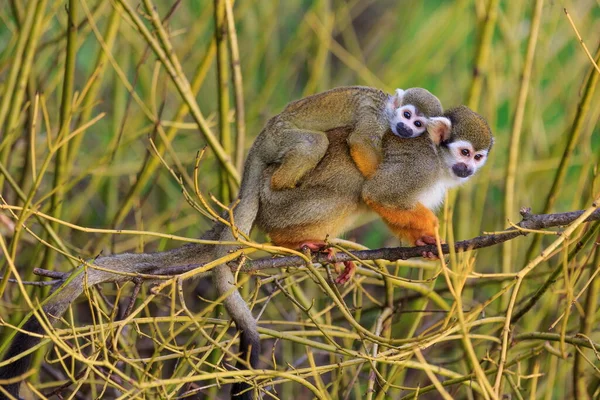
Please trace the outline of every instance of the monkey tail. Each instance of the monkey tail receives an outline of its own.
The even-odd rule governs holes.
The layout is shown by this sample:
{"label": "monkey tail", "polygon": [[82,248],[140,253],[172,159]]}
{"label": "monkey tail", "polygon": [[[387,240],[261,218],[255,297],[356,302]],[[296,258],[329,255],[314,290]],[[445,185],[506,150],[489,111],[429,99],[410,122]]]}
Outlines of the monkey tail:
{"label": "monkey tail", "polygon": [[[232,248],[227,246],[218,246],[215,251],[210,251],[215,247],[202,244],[191,244],[164,252],[145,254],[125,254],[98,258],[95,262],[108,270],[85,269],[82,265],[74,271],[68,278],[55,288],[42,305],[43,319],[53,324],[83,292],[85,288],[101,283],[128,280],[110,270],[134,273],[144,273],[154,268],[205,262],[215,256],[222,257]],[[0,400],[19,397],[20,379],[16,379],[23,375],[29,370],[34,352],[22,355],[39,343],[45,331],[44,326],[32,311],[23,320],[19,327],[0,346],[0,354],[4,353],[3,361],[4,365],[0,366]],[[260,352],[260,345],[256,322],[249,308],[235,287],[233,274],[227,265],[220,265],[213,270],[213,278],[219,295],[230,293],[224,302],[225,307],[241,333],[240,348],[242,362],[237,364],[238,369],[246,369],[247,363],[252,367],[257,366]],[[238,230],[246,234],[250,233],[258,212],[261,176],[266,166],[256,157],[249,159],[246,165],[239,202],[234,210],[234,219]],[[216,225],[203,235],[204,239],[219,239],[223,241],[234,241],[231,230],[220,224]],[[233,392],[236,400],[252,400],[254,396],[249,384],[244,382],[234,385]]]}
{"label": "monkey tail", "polygon": [[[235,286],[235,280],[231,269],[226,265],[219,265],[213,271],[213,279],[219,295],[230,293],[224,301],[224,306],[240,332],[240,357],[243,362],[239,362],[235,365],[239,370],[247,369],[248,365],[253,369],[258,365],[260,350],[260,341],[256,321],[251,311]],[[265,165],[255,152],[250,151],[250,155],[246,163],[237,205],[233,211],[234,222],[238,230],[244,234],[249,235],[258,213],[260,196],[260,184]],[[254,400],[254,394],[249,384],[243,381],[234,384],[232,388],[232,398],[236,400]],[[235,241],[231,229],[224,228],[219,238],[222,241]],[[233,247],[229,246],[219,246],[215,252],[217,257],[222,257]]]}
{"label": "monkey tail", "polygon": [[[9,383],[1,384],[0,396],[0,400],[8,400],[9,398],[19,398],[19,392],[20,382],[13,379],[25,374],[28,370],[31,363],[32,354],[26,356],[0,367],[0,382],[12,381]],[[8,362],[11,358],[15,357],[39,343],[40,339],[34,336],[31,336],[22,332],[18,332],[13,338],[12,343],[5,355],[3,362]],[[25,331],[37,334],[43,334],[43,329],[37,319],[32,316],[20,327]]]}

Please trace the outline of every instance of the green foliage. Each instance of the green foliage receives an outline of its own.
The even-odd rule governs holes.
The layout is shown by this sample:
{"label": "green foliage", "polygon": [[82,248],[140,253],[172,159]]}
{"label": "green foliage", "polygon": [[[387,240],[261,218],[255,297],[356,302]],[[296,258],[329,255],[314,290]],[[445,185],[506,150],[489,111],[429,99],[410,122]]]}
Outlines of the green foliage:
{"label": "green foliage", "polygon": [[[587,48],[598,63],[600,8],[596,0],[546,1],[538,17],[533,2],[449,1],[237,0],[234,8],[245,109],[245,122],[233,111],[236,85],[229,70],[230,110],[220,110],[215,46],[213,2],[205,0],[173,2],[81,0],[78,4],[74,35],[67,35],[69,8],[60,0],[7,0],[0,10],[0,188],[2,194],[0,228],[5,245],[1,264],[4,277],[16,278],[9,267],[13,262],[22,280],[33,280],[35,266],[67,273],[82,260],[104,253],[156,251],[182,244],[167,238],[117,231],[121,228],[197,238],[212,223],[186,202],[179,183],[151,149],[150,141],[192,194],[197,151],[209,146],[197,172],[202,194],[236,191],[235,154],[246,151],[267,120],[293,99],[341,85],[370,85],[386,90],[419,86],[433,91],[446,107],[467,103],[487,118],[497,138],[491,157],[481,173],[457,193],[451,193],[440,216],[442,236],[448,241],[465,239],[519,222],[519,206],[531,207],[533,212],[561,212],[589,207],[599,194],[600,138],[600,96],[591,77],[597,75],[562,7],[566,8]],[[574,253],[574,244],[591,228],[584,223],[562,244],[532,265],[527,264],[561,236],[536,234],[470,254],[450,258],[446,280],[439,262],[409,261],[377,266],[403,278],[389,281],[387,293],[381,275],[364,269],[353,283],[340,289],[347,308],[343,313],[306,269],[272,271],[244,288],[247,299],[256,288],[255,310],[262,310],[264,345],[263,371],[256,371],[256,382],[279,398],[440,398],[444,390],[453,398],[469,398],[478,392],[485,399],[504,393],[516,398],[557,399],[599,397],[598,355],[587,347],[600,341],[597,321],[600,253],[595,242]],[[86,398],[165,398],[198,391],[213,396],[236,375],[222,367],[222,356],[229,360],[227,318],[191,294],[180,299],[175,281],[156,296],[142,290],[133,313],[112,346],[113,303],[126,307],[132,288],[106,285],[90,292],[57,329],[60,355],[81,353],[77,361],[61,363],[54,351],[36,359],[35,388],[47,394],[70,379],[74,381],[64,392],[79,391]],[[24,296],[42,300],[48,290],[28,285],[26,294],[4,279],[0,285],[0,334],[5,339],[29,310]],[[378,221],[363,216],[346,237],[373,248],[398,244]],[[505,318],[549,278],[550,271],[565,267],[555,284],[508,333],[502,330]],[[218,120],[228,117],[234,138],[245,125],[244,149],[222,150]],[[378,348],[349,324],[349,317],[384,339]],[[555,187],[556,202],[547,203],[562,158],[565,176]],[[72,104],[63,101],[69,78],[73,78]],[[527,61],[529,38],[537,45],[531,61]],[[207,283],[200,284],[202,298],[213,295]],[[385,345],[385,338],[405,339],[404,344]],[[67,58],[68,43],[76,50],[74,61]],[[152,8],[163,21],[160,30],[152,16]],[[501,383],[496,377],[498,363],[504,363]],[[514,275],[529,265],[530,274]],[[85,228],[109,228],[108,233]],[[63,112],[69,117],[61,129]]]}

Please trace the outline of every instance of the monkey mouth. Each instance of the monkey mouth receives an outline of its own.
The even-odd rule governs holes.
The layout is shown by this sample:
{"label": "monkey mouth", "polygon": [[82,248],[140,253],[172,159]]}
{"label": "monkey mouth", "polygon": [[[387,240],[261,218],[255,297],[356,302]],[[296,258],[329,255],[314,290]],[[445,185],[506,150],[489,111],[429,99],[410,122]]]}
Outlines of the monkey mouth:
{"label": "monkey mouth", "polygon": [[412,129],[408,128],[404,123],[400,122],[392,129],[392,130],[395,135],[400,137],[403,138],[409,138],[413,137],[413,133]]}
{"label": "monkey mouth", "polygon": [[473,174],[473,170],[463,163],[458,163],[452,166],[452,170],[455,175],[460,178],[467,178]]}

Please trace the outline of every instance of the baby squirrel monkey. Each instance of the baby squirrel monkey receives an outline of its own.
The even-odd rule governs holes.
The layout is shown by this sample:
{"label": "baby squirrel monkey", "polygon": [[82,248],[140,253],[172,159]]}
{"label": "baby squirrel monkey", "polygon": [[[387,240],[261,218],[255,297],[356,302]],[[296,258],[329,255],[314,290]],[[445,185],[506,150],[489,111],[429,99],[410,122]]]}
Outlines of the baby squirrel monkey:
{"label": "baby squirrel monkey", "polygon": [[[325,133],[328,145],[317,166],[294,188],[275,191],[272,186],[273,177],[280,165],[269,158],[273,153],[272,143],[261,133],[248,154],[239,195],[233,210],[233,218],[240,233],[249,234],[253,226],[258,225],[279,245],[293,247],[306,243],[323,241],[328,235],[335,237],[344,230],[358,213],[372,209],[382,216],[394,233],[416,243],[432,235],[437,221],[431,210],[441,203],[446,189],[464,182],[484,163],[492,144],[492,134],[484,119],[464,106],[448,111],[428,127],[432,139],[427,134],[408,139],[395,135],[390,128],[381,137],[381,163],[369,180],[360,172],[350,154],[349,137],[356,127],[342,126]],[[132,273],[149,272],[156,268],[208,262],[225,255],[236,246],[190,244],[169,251],[150,254],[123,254],[96,260],[104,269]],[[239,293],[230,267],[224,264],[213,269],[213,280],[219,295],[227,295],[224,304],[241,335],[238,369],[257,368],[260,349],[260,342],[256,322],[248,306]],[[10,338],[3,360],[13,359],[10,364],[0,368],[0,381],[11,381],[0,386],[12,396],[18,397],[20,382],[16,378],[28,371],[32,354],[20,355],[36,345],[45,331],[35,316],[29,314]],[[86,287],[116,279],[114,273],[88,268],[85,274],[81,272],[64,281],[61,288],[50,295],[43,304],[43,311],[51,323],[59,319]],[[202,238],[231,242],[235,241],[235,236],[229,227],[217,222]],[[241,381],[232,387],[232,397],[237,400],[251,400],[256,398],[248,382]],[[9,398],[0,390],[0,399]]]}
{"label": "baby squirrel monkey", "polygon": [[406,90],[397,89],[395,94],[391,96],[378,89],[361,86],[352,86],[336,88],[289,103],[281,113],[270,119],[257,139],[264,141],[262,148],[262,157],[268,163],[276,162],[280,165],[272,175],[271,184],[273,189],[278,190],[295,187],[300,180],[320,162],[327,150],[329,142],[325,132],[338,127],[349,126],[353,127],[353,132],[348,139],[352,156],[361,173],[367,177],[373,175],[381,159],[381,141],[385,132],[391,129],[398,136],[408,138],[417,136],[425,132],[428,118],[441,115],[443,110],[439,99],[425,89],[413,88]]}
{"label": "baby squirrel monkey", "polygon": [[373,176],[379,165],[382,157],[381,142],[386,131],[390,129],[397,136],[403,138],[414,138],[425,132],[429,123],[438,119],[442,115],[443,109],[441,103],[438,98],[425,89],[421,88],[411,88],[406,90],[396,89],[395,94],[389,98],[385,105],[385,114],[388,124],[384,129],[377,129],[373,127],[368,127],[361,123],[360,129],[355,128],[349,136],[348,141],[351,155],[358,169],[367,178]]}

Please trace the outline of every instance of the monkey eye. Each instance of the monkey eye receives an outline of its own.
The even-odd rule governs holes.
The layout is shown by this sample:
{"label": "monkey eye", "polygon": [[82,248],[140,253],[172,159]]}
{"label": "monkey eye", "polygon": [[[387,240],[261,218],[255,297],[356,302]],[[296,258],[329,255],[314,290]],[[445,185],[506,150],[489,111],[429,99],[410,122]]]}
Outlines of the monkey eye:
{"label": "monkey eye", "polygon": [[462,155],[466,157],[468,157],[470,155],[470,151],[467,149],[462,149],[461,152]]}
{"label": "monkey eye", "polygon": [[414,125],[419,128],[423,126],[422,122],[420,121],[416,121],[415,120]]}
{"label": "monkey eye", "polygon": [[403,116],[408,119],[411,117],[411,113],[408,111],[404,111]]}
{"label": "monkey eye", "polygon": [[478,155],[475,155],[474,159],[477,161],[481,160],[483,156],[480,154],[476,154]]}

